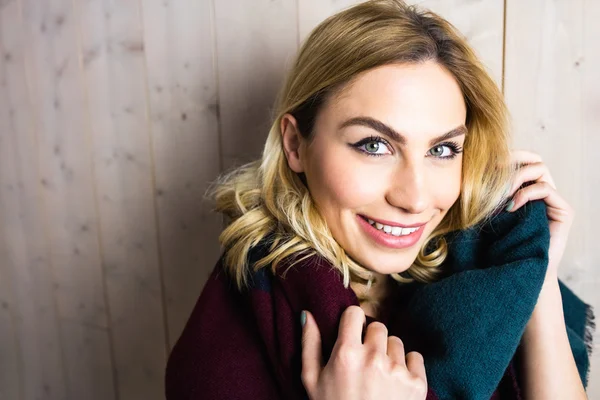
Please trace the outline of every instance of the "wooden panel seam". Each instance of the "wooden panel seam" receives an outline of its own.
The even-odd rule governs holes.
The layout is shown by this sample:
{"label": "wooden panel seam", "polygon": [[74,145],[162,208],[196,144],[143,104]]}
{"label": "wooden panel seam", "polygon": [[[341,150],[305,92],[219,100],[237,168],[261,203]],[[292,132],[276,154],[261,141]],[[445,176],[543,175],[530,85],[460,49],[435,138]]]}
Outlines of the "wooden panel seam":
{"label": "wooden panel seam", "polygon": [[[216,88],[216,97],[215,101],[218,107],[220,107],[219,76],[218,60],[217,41],[216,18],[216,8],[214,0],[210,0],[210,7],[211,11],[210,16],[210,29],[212,33],[212,52],[213,66]],[[217,117],[217,132],[219,168],[219,172],[221,175],[224,171],[223,143],[220,113]],[[227,224],[225,217],[222,215],[220,216],[222,229],[226,229]],[[205,198],[206,194],[202,197]]]}
{"label": "wooden panel seam", "polygon": [[116,366],[116,358],[114,346],[114,339],[112,329],[112,318],[106,283],[104,248],[102,237],[102,222],[100,216],[100,211],[98,201],[98,191],[96,183],[96,172],[94,162],[94,149],[92,143],[91,117],[89,111],[89,93],[87,81],[84,77],[85,73],[83,66],[83,57],[81,40],[82,34],[80,12],[74,0],[71,1],[74,16],[77,21],[77,37],[78,65],[80,72],[81,87],[83,91],[83,97],[86,103],[85,107],[86,133],[86,141],[90,158],[90,166],[92,181],[93,203],[97,229],[97,237],[100,265],[100,274],[102,278],[102,288],[104,304],[107,321],[107,333],[109,341],[110,363],[111,361],[111,374],[113,382],[113,390],[115,399],[119,400],[118,381],[118,376]]}
{"label": "wooden panel seam", "polygon": [[[62,335],[62,324],[59,316],[57,300],[55,292],[55,288],[56,276],[49,246],[48,219],[46,215],[46,205],[44,200],[45,196],[40,186],[41,172],[40,160],[38,156],[40,147],[38,134],[40,127],[38,121],[33,112],[31,121],[33,141],[35,144],[35,157],[36,161],[35,166],[37,174],[37,181],[35,185],[38,196],[40,211],[43,220],[39,222],[43,226],[42,235],[44,239],[44,253],[46,254],[47,264],[50,268],[49,274],[52,278],[51,286],[52,300],[56,325],[58,332],[57,338],[60,349],[59,353],[60,357],[61,373],[65,389],[68,393],[69,384],[65,361],[65,353]],[[25,81],[25,85],[27,92],[27,97],[30,108],[33,111],[34,107],[31,82],[31,68],[27,56],[23,54],[23,61]],[[22,29],[26,29],[23,13],[23,5],[22,0],[18,0],[19,19],[19,23]]]}
{"label": "wooden panel seam", "polygon": [[[12,290],[12,278],[8,285],[9,290],[11,290],[11,294],[9,297],[13,303],[8,310],[13,327],[13,339],[16,349],[18,366],[17,367],[19,381],[18,386],[19,399],[23,399],[25,391],[24,388],[24,377],[25,369],[24,371],[22,345],[20,339],[17,333],[17,319],[14,312],[14,308],[16,296]],[[2,32],[0,29],[0,57],[3,57],[6,52],[3,46]],[[21,9],[19,8],[19,13],[21,17]],[[19,1],[19,5],[20,7],[20,0]]]}
{"label": "wooden panel seam", "polygon": [[[158,262],[158,271],[160,283],[162,313],[164,337],[165,341],[165,360],[170,352],[167,308],[165,287],[163,257],[160,239],[160,233],[159,216],[156,197],[156,173],[154,145],[152,131],[152,122],[150,118],[151,113],[150,96],[150,92],[148,78],[148,66],[147,53],[144,51],[144,83],[146,96],[145,97],[145,115],[147,128],[146,133],[147,133],[150,163],[150,171],[152,191],[152,203],[154,214],[156,247]],[[138,14],[140,25],[142,31],[141,36],[143,41],[145,28],[143,17],[143,5],[141,0],[138,0]]]}

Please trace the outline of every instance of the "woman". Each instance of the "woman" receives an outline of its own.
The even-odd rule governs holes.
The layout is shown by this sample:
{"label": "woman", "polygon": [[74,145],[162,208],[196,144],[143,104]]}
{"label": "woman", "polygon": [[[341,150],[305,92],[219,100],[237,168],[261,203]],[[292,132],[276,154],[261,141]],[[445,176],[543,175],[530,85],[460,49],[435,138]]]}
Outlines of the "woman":
{"label": "woman", "polygon": [[[167,397],[171,399],[196,398],[300,398],[306,394],[312,399],[414,399],[437,398],[428,384],[423,356],[415,350],[405,355],[402,338],[389,336],[385,322],[394,316],[394,293],[407,282],[429,283],[441,279],[448,248],[444,234],[476,225],[505,207],[513,213],[531,200],[543,200],[547,206],[551,234],[547,280],[523,339],[525,377],[521,377],[526,398],[586,398],[566,336],[544,337],[543,323],[560,327],[560,297],[556,284],[557,270],[573,218],[573,211],[556,191],[551,176],[539,156],[526,152],[511,152],[503,96],[460,34],[440,16],[410,7],[398,0],[377,0],[360,4],[334,15],[316,27],[302,47],[278,98],[273,122],[261,160],[237,169],[223,178],[214,189],[217,209],[232,219],[219,238],[225,250],[169,360],[167,371]],[[359,306],[348,306],[340,317],[336,341],[328,360],[322,356],[321,330],[312,313],[280,306],[306,296],[308,285],[319,285],[328,278],[309,275],[301,267],[291,272],[306,285],[292,293],[270,287],[277,272],[317,259],[336,271],[342,290],[330,282],[317,291],[357,297]],[[246,305],[261,302],[266,292],[271,293],[260,315],[252,315]],[[244,297],[248,289],[268,285],[254,297]],[[262,329],[263,320],[269,320],[270,329]],[[224,336],[228,346],[218,345]],[[510,396],[507,390],[494,396]],[[364,322],[369,322],[362,338]],[[548,356],[547,344],[554,348]]]}

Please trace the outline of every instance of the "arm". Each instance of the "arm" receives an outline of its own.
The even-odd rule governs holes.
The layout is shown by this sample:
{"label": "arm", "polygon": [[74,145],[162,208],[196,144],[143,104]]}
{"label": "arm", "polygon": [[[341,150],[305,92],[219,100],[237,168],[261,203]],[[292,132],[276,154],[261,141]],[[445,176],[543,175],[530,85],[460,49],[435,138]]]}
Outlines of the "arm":
{"label": "arm", "polygon": [[[537,304],[527,325],[522,339],[523,351],[524,389],[526,399],[587,399],[587,397],[576,366],[567,336],[560,290],[556,274],[551,272],[546,276]],[[549,271],[557,270],[549,268]]]}

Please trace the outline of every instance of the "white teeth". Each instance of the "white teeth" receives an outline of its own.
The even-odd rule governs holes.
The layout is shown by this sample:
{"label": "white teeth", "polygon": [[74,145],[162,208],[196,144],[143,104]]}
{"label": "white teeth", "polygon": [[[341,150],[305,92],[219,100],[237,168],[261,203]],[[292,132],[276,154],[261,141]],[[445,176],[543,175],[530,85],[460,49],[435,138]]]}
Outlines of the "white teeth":
{"label": "white teeth", "polygon": [[410,234],[414,232],[420,228],[408,228],[394,227],[382,224],[374,221],[368,218],[368,222],[379,230],[383,230],[385,233],[390,234],[396,236],[402,236]]}

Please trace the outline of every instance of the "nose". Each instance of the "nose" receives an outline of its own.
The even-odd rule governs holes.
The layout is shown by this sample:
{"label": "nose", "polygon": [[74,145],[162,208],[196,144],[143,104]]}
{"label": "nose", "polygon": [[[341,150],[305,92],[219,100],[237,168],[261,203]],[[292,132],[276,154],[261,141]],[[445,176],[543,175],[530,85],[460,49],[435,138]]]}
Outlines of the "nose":
{"label": "nose", "polygon": [[392,176],[391,183],[386,195],[386,200],[393,206],[411,214],[420,214],[427,210],[430,205],[430,192],[427,186],[428,185],[425,167],[422,162],[407,160],[399,166]]}

